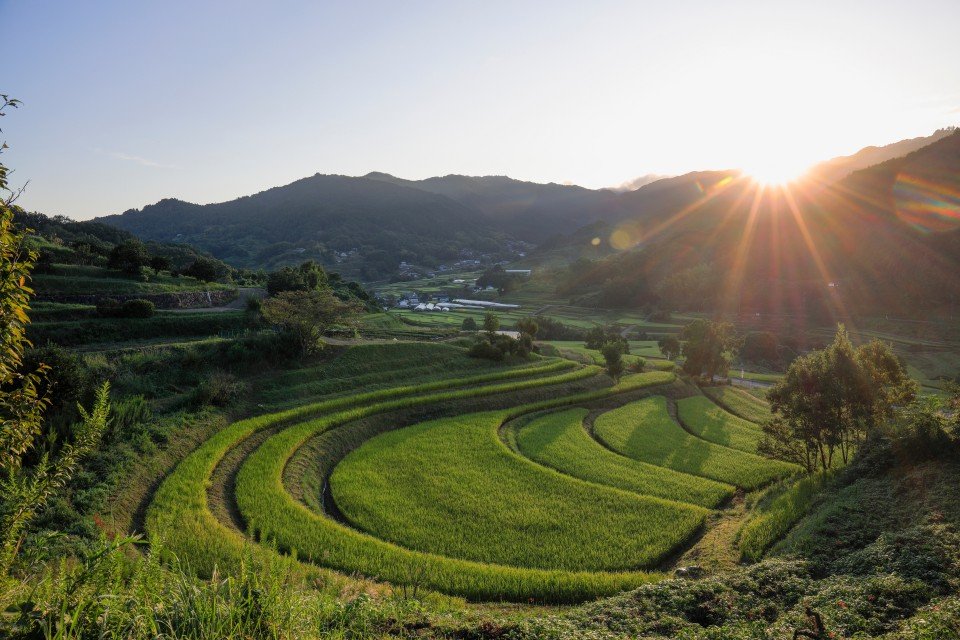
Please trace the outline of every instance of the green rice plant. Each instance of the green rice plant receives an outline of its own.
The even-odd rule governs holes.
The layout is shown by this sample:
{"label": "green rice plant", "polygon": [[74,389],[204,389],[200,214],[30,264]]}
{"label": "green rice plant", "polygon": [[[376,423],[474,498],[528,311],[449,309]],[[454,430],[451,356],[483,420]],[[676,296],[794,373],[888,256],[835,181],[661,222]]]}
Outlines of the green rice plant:
{"label": "green rice plant", "polygon": [[[310,438],[329,429],[380,412],[506,390],[518,385],[494,385],[394,400],[358,407],[312,421],[299,423],[270,437],[246,460],[237,477],[236,493],[237,503],[250,528],[260,539],[268,540],[279,548],[328,567],[402,584],[413,584],[474,600],[503,600],[522,601],[533,599],[558,603],[575,602],[617,592],[657,579],[656,575],[641,571],[615,572],[570,571],[503,566],[453,558],[407,549],[356,530],[312,511],[287,493],[282,482],[283,470],[291,456]],[[662,371],[627,376],[613,387],[555,398],[499,413],[501,422],[525,413],[604,398],[616,394],[671,382],[675,376]],[[493,424],[491,435],[496,441],[497,424]],[[572,374],[563,374],[554,379],[570,378]]]}
{"label": "green rice plant", "polygon": [[704,396],[694,396],[677,400],[678,416],[680,421],[687,430],[708,441],[751,453],[756,453],[762,433],[758,425],[729,413]]}
{"label": "green rice plant", "polygon": [[731,413],[751,422],[762,424],[773,417],[768,403],[743,390],[727,385],[722,386],[707,387],[702,390],[716,403]]}
{"label": "green rice plant", "polygon": [[510,450],[498,439],[497,430],[511,411],[492,411],[437,419],[376,436],[352,452],[336,467],[330,479],[331,492],[341,513],[357,528],[412,549],[480,562],[547,569],[587,570],[626,570],[652,566],[686,539],[703,523],[706,509],[630,493],[582,481],[534,464]]}
{"label": "green rice plant", "polygon": [[754,562],[759,560],[770,546],[787,534],[792,527],[806,514],[813,500],[832,475],[822,473],[803,477],[787,485],[768,500],[760,502],[748,520],[743,524],[738,533],[739,548],[743,559]]}
{"label": "green rice plant", "polygon": [[[326,412],[333,412],[382,400],[396,399],[373,408],[371,412],[388,411],[401,405],[428,404],[436,399],[437,394],[403,398],[435,389],[476,384],[478,377],[440,381],[432,384],[400,387],[319,402],[277,413],[259,416],[231,424],[204,443],[184,459],[160,485],[148,510],[146,526],[151,536],[164,535],[169,552],[187,562],[201,575],[209,576],[217,568],[224,570],[238,567],[245,559],[259,563],[268,561],[276,555],[267,547],[250,543],[242,534],[221,524],[212,514],[207,504],[206,487],[217,465],[227,452],[257,431],[277,427]],[[587,596],[581,596],[584,590],[568,587],[563,592],[568,601],[615,592],[653,577],[635,575],[627,579],[594,580],[592,576],[577,578],[578,584],[588,584]],[[615,387],[579,395],[596,397],[672,381],[675,376],[660,373],[626,377]],[[576,371],[549,379],[534,381],[540,385],[558,384],[596,374],[600,370],[593,368]],[[516,383],[470,388],[470,393],[475,396],[506,391],[516,387]],[[335,574],[323,573],[312,567],[301,567],[302,571],[323,577],[328,582],[335,581]],[[500,374],[515,378],[520,372],[508,371]],[[489,382],[494,376],[486,375],[479,378]]]}
{"label": "green rice plant", "polygon": [[638,493],[707,507],[715,507],[733,494],[734,488],[729,485],[631,459],[606,449],[589,435],[582,424],[588,410],[578,408],[542,416],[521,427],[516,436],[516,444],[521,453],[535,461],[569,475],[589,481]]}
{"label": "green rice plant", "polygon": [[776,479],[798,471],[799,467],[785,462],[770,460],[748,453],[712,443],[689,434],[669,416],[665,397],[657,396],[640,400],[602,414],[594,422],[594,432],[598,439],[614,451],[641,461],[731,484],[746,489],[755,489]]}

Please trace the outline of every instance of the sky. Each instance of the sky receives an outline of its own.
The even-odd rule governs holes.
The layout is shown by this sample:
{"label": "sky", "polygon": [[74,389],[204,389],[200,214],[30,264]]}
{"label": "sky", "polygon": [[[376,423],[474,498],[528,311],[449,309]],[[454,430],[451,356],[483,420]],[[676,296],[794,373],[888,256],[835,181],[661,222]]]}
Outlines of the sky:
{"label": "sky", "polygon": [[106,1],[0,0],[4,48],[0,70],[0,90],[24,103],[1,122],[14,186],[30,182],[18,204],[27,209],[85,219],[141,207],[169,196],[201,204],[229,200],[317,173],[360,175],[377,170],[412,179],[448,174],[499,175],[540,182],[572,183],[594,188],[618,185],[646,174],[676,174],[705,169],[741,168],[759,175],[795,173],[817,161],[960,124],[960,41],[958,0],[702,1],[402,1],[386,2]]}

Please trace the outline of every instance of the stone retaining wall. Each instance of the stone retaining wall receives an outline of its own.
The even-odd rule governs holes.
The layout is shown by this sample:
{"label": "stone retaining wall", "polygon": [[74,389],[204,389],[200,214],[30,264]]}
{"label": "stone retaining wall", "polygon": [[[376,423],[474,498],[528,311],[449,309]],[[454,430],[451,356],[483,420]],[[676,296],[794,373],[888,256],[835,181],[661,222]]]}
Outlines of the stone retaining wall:
{"label": "stone retaining wall", "polygon": [[237,296],[237,290],[214,290],[212,291],[200,291],[157,293],[125,294],[88,294],[84,295],[64,294],[42,294],[35,297],[36,301],[71,304],[83,304],[96,305],[100,300],[111,299],[121,302],[136,299],[150,300],[159,309],[182,309],[216,307],[223,306],[234,300]]}

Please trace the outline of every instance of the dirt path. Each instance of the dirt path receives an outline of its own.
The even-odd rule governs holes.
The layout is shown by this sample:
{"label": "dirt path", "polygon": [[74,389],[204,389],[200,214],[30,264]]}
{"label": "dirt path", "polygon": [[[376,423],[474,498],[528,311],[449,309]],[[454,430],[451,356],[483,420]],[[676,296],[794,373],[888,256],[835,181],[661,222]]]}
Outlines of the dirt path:
{"label": "dirt path", "polygon": [[722,510],[714,511],[708,516],[703,535],[688,549],[675,560],[674,567],[697,565],[710,572],[725,571],[736,568],[739,563],[739,554],[735,542],[737,533],[749,514],[745,506],[744,493],[739,489],[729,504]]}

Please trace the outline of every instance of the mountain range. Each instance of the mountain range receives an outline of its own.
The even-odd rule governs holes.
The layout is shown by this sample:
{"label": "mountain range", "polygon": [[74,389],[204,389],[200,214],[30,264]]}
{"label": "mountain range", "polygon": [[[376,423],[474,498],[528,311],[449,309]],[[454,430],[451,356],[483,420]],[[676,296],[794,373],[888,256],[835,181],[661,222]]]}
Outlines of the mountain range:
{"label": "mountain range", "polygon": [[[945,129],[930,136],[862,150],[855,154],[821,163],[787,190],[764,189],[738,171],[709,171],[656,180],[630,191],[525,182],[502,176],[476,177],[453,175],[411,181],[376,172],[362,177],[318,175],[228,202],[201,206],[173,199],[99,220],[149,240],[187,242],[237,266],[269,268],[311,257],[327,261],[348,252],[361,256],[367,280],[391,275],[402,261],[428,265],[479,253],[495,258],[509,258],[508,243],[520,239],[550,251],[592,248],[581,252],[601,259],[605,252],[644,252],[657,263],[646,268],[650,278],[661,280],[681,270],[708,263],[747,282],[843,280],[861,288],[873,288],[921,273],[929,280],[923,287],[902,287],[901,305],[940,303],[955,290],[958,253],[954,217],[960,209],[960,133]],[[861,290],[856,296],[858,309],[870,296]]]}

